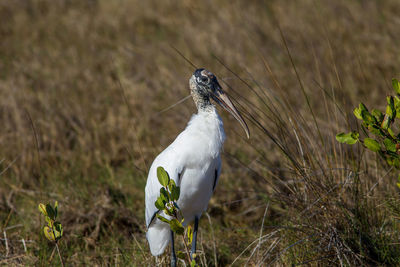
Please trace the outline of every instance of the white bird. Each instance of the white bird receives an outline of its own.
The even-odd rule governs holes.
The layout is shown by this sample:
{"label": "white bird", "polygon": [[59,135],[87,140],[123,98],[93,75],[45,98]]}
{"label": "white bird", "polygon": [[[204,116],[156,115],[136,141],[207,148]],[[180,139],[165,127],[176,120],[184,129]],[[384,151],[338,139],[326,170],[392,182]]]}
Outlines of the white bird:
{"label": "white bird", "polygon": [[145,190],[147,237],[152,255],[157,256],[163,253],[167,245],[171,242],[171,265],[176,266],[176,258],[174,248],[174,236],[168,224],[159,220],[155,215],[160,212],[155,206],[155,202],[160,193],[161,185],[157,178],[157,167],[162,166],[180,189],[180,196],[177,202],[184,219],[184,226],[194,221],[194,228],[191,254],[196,252],[196,241],[199,218],[206,209],[217,184],[221,169],[221,159],[220,154],[225,138],[225,134],[222,120],[218,114],[216,108],[209,100],[212,99],[235,117],[244,129],[249,139],[249,130],[243,119],[221,87],[216,78],[212,73],[204,69],[197,69],[191,77],[189,83],[191,94],[198,110],[197,114],[193,115],[185,130],[178,135],[174,142],[157,156],[150,169]]}

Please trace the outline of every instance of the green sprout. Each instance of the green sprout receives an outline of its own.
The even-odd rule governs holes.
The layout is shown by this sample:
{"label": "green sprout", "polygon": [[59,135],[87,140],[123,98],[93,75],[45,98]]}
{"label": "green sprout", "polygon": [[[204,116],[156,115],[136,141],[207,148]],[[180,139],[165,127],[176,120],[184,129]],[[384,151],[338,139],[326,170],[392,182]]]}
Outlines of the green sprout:
{"label": "green sprout", "polygon": [[[337,141],[352,145],[359,142],[366,148],[376,153],[391,166],[397,169],[400,169],[400,132],[396,132],[393,128],[395,120],[400,118],[400,82],[396,79],[392,79],[392,86],[397,96],[387,96],[387,104],[385,113],[375,109],[369,111],[363,103],[359,103],[359,107],[355,108],[353,112],[356,118],[362,121],[362,128],[366,134],[370,133],[374,135],[374,139],[368,136],[361,140],[359,132],[354,131],[347,133],[340,133],[336,135]],[[400,175],[397,185],[400,189]]]}
{"label": "green sprout", "polygon": [[[45,204],[40,203],[38,207],[40,212],[45,216],[45,219],[47,223],[47,225],[43,227],[43,231],[45,236],[49,241],[54,242],[55,246],[55,250],[56,248],[57,250],[62,267],[63,266],[64,266],[63,262],[58,245],[58,242],[61,238],[63,234],[63,228],[61,224],[57,219],[58,213],[58,202],[56,201],[54,205],[54,209],[50,204],[43,205]],[[51,262],[52,257],[51,255],[50,260]]]}
{"label": "green sprout", "polygon": [[192,259],[190,258],[190,254],[188,249],[188,245],[191,245],[193,238],[193,230],[190,224],[187,228],[187,241],[185,238],[185,230],[183,226],[184,219],[177,203],[180,195],[180,187],[176,185],[175,181],[169,177],[169,175],[163,167],[157,167],[157,173],[158,181],[162,186],[160,189],[160,194],[155,203],[156,208],[168,215],[168,218],[161,215],[162,214],[156,214],[157,218],[166,223],[169,224],[171,230],[176,234],[182,237],[186,253],[181,252],[183,251],[177,251],[177,258],[185,259],[185,253],[191,267],[199,266],[196,263],[196,254],[192,255]]}

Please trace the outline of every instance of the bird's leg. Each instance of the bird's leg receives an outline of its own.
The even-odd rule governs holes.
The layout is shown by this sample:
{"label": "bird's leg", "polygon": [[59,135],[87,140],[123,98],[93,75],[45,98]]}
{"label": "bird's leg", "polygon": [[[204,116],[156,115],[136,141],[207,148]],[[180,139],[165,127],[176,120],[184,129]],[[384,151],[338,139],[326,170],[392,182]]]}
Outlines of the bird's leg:
{"label": "bird's leg", "polygon": [[193,258],[193,254],[196,253],[196,248],[197,236],[198,226],[199,220],[197,216],[195,216],[194,225],[193,237],[192,241],[191,258],[192,260]]}
{"label": "bird's leg", "polygon": [[174,234],[172,230],[170,231],[171,235],[171,267],[176,267],[177,258],[176,258],[174,242]]}

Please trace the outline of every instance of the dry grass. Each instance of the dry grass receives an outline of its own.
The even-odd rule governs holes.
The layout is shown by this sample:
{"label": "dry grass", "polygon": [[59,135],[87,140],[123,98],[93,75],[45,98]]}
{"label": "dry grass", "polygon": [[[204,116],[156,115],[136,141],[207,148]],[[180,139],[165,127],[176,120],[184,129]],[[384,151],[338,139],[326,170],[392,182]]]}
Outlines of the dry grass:
{"label": "dry grass", "polygon": [[399,265],[399,200],[395,182],[396,175],[372,155],[358,147],[348,147],[337,144],[333,136],[338,132],[358,127],[351,114],[353,106],[361,101],[370,106],[382,107],[384,95],[391,92],[389,81],[399,75],[399,52],[400,7],[396,1],[230,1],[139,1],[17,0],[0,2],[0,224],[5,235],[0,240],[0,264],[46,266],[53,248],[40,233],[42,222],[36,205],[40,202],[59,200],[65,234],[60,246],[66,265],[155,265],[144,236],[144,188],[147,171],[153,158],[173,140],[195,110],[190,100],[162,114],[156,113],[188,94],[188,79],[194,70],[171,46],[175,47],[198,67],[205,67],[215,73],[246,115],[253,137],[247,142],[234,119],[222,113],[228,138],[225,144],[223,170],[218,189],[209,206],[210,221],[203,215],[200,226],[200,244],[202,265],[236,266],[277,265]]}

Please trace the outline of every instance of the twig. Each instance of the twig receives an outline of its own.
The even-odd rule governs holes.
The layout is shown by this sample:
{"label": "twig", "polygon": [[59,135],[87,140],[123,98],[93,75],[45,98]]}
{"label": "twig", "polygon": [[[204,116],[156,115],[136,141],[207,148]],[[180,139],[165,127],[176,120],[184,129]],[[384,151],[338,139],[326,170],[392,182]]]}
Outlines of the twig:
{"label": "twig", "polygon": [[206,267],[208,267],[207,262],[206,256],[204,252],[205,250],[204,251],[203,240],[203,232],[200,232],[200,244],[201,252],[197,253],[196,252],[196,256],[198,253],[199,257],[197,258],[199,258],[201,262],[201,266]]}
{"label": "twig", "polygon": [[57,247],[54,247],[50,256],[49,260],[49,264],[50,264],[53,258],[56,248]]}
{"label": "twig", "polygon": [[154,114],[153,117],[160,115],[160,114],[165,112],[171,109],[176,106],[185,101],[191,97],[193,96],[189,95],[187,96],[186,96],[180,100],[164,109]]}
{"label": "twig", "polygon": [[186,263],[183,259],[178,259],[181,263],[182,261],[182,263],[184,266],[185,267],[187,266]]}
{"label": "twig", "polygon": [[184,235],[181,235],[183,240],[183,242],[185,249],[189,264],[191,262],[190,255],[187,245],[185,240]]}
{"label": "twig", "polygon": [[90,237],[94,240],[96,240],[98,237],[100,229],[101,223],[105,215],[105,214],[104,210],[101,210],[99,215],[98,216],[98,220],[96,222],[95,228],[91,234],[90,233]]}
{"label": "twig", "polygon": [[16,224],[18,225],[8,226],[10,227],[5,227],[4,230],[9,230],[20,227],[24,227],[23,226],[22,224]]}
{"label": "twig", "polygon": [[28,195],[29,196],[44,195],[44,194],[51,197],[55,197],[59,198],[62,196],[59,194],[50,192],[40,191],[29,190],[20,188],[15,187],[17,186],[11,185],[10,186],[15,192],[19,193],[23,193]]}
{"label": "twig", "polygon": [[187,58],[174,46],[170,44],[170,47],[176,51],[174,52],[176,52],[187,62],[196,69],[198,69],[198,67]]}
{"label": "twig", "polygon": [[6,252],[6,257],[8,257],[9,253],[9,249],[7,237],[6,231],[3,231],[4,238],[5,242]]}
{"label": "twig", "polygon": [[59,250],[59,248],[57,242],[55,243],[57,250],[58,254],[62,267],[64,267],[63,258],[62,260],[61,254]]}
{"label": "twig", "polygon": [[[0,172],[0,176],[2,175],[15,163],[19,156],[17,156],[14,160],[7,165],[7,167]],[[0,161],[0,163],[4,161],[4,159]]]}
{"label": "twig", "polygon": [[214,233],[212,222],[210,217],[207,211],[205,214],[207,216],[209,223],[211,227],[211,231],[213,242],[213,247],[214,261],[215,267],[219,266],[218,265],[217,259],[216,246],[215,238]]}
{"label": "twig", "polygon": [[2,230],[3,231],[8,229],[6,227],[9,221],[11,214],[13,210],[11,209],[3,226],[2,227],[1,231]]}
{"label": "twig", "polygon": [[118,256],[122,254],[118,253],[118,247],[115,248],[116,252],[114,256],[115,258],[114,263],[115,267],[119,266],[118,265]]}
{"label": "twig", "polygon": [[140,250],[143,256],[146,260],[147,261],[148,259],[143,249],[133,233],[131,234]]}
{"label": "twig", "polygon": [[33,121],[31,116],[28,110],[25,110],[26,113],[31,126],[31,128],[33,132],[35,148],[36,148],[37,155],[39,166],[40,171],[43,173],[42,170],[42,165],[40,155],[39,143],[38,138],[37,132]]}
{"label": "twig", "polygon": [[0,264],[2,264],[9,261],[23,257],[27,256],[25,255],[19,255],[12,257],[1,260],[0,259]]}
{"label": "twig", "polygon": [[[21,240],[9,239],[8,240],[10,243],[15,242],[23,242]],[[37,243],[33,240],[25,240],[25,243]],[[4,238],[0,238],[1,242],[2,241],[6,240]]]}
{"label": "twig", "polygon": [[24,239],[22,239],[21,242],[23,243],[24,251],[27,252],[27,250],[26,243]]}
{"label": "twig", "polygon": [[10,190],[12,191],[10,192],[6,199],[6,202],[7,206],[11,209],[9,210],[16,212],[14,213],[18,213],[15,207],[11,202],[12,202],[12,198],[14,193],[14,190]]}

